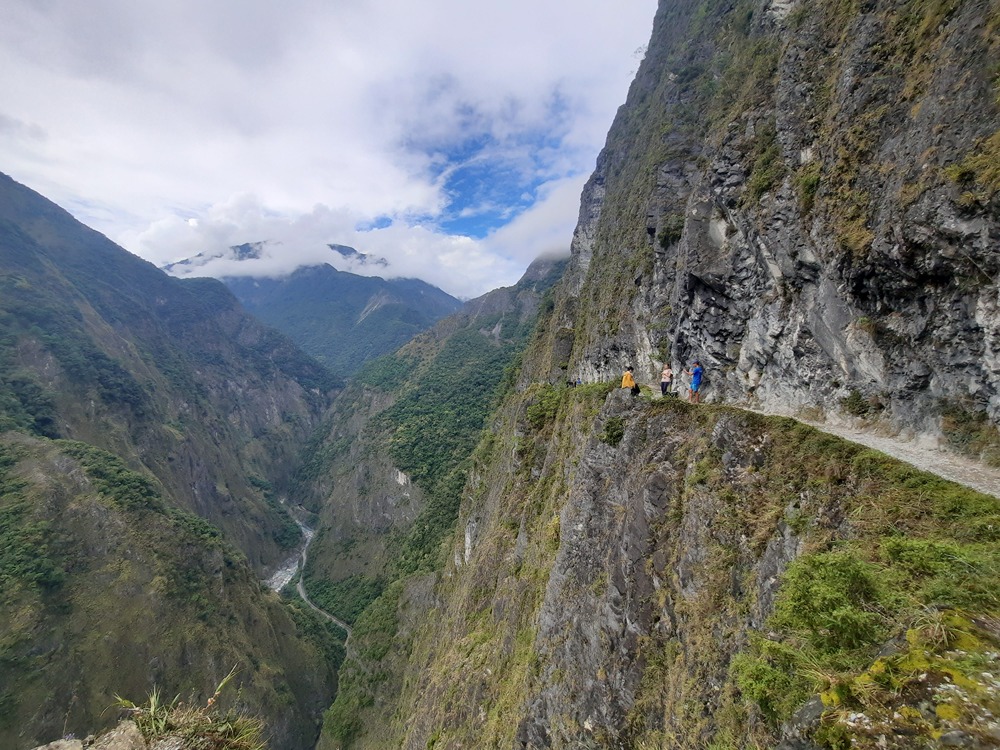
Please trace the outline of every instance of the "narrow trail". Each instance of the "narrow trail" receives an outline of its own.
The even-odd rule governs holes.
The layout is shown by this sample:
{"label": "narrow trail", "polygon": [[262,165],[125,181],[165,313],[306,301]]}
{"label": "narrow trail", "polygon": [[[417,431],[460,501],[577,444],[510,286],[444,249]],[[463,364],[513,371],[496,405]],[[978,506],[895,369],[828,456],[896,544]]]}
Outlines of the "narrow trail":
{"label": "narrow trail", "polygon": [[822,431],[877,450],[920,469],[986,494],[1000,498],[1000,470],[953,453],[931,447],[925,447],[913,441],[908,441],[851,428],[799,419],[804,423]]}
{"label": "narrow trail", "polygon": [[[1000,468],[993,467],[949,451],[914,441],[848,426],[810,420],[791,414],[768,411],[737,403],[713,402],[768,416],[777,416],[791,418],[824,432],[879,451],[919,469],[983,493],[1000,498]],[[675,398],[686,401],[686,391],[683,387],[673,393]]]}
{"label": "narrow trail", "polygon": [[995,468],[951,452],[916,442],[847,426],[809,420],[793,415],[776,413],[733,404],[738,408],[768,416],[777,416],[791,418],[824,432],[879,451],[919,469],[985,494],[1000,498],[1000,469]]}

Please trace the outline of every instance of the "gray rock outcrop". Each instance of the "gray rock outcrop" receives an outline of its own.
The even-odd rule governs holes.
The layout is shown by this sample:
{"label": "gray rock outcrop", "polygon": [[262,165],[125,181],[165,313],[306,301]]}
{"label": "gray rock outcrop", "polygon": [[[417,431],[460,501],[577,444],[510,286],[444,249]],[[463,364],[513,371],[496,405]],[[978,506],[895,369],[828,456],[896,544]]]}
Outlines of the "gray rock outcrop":
{"label": "gray rock outcrop", "polygon": [[[585,192],[565,291],[577,299],[561,322],[576,333],[569,375],[589,380],[613,378],[630,362],[649,383],[665,359],[679,372],[699,358],[707,369],[706,398],[789,414],[807,411],[838,422],[875,416],[891,429],[936,440],[943,435],[942,415],[1000,423],[1000,202],[996,180],[969,166],[993,158],[999,113],[991,75],[981,62],[997,52],[986,3],[965,2],[943,13],[929,7],[912,19],[887,2],[866,3],[855,16],[829,4],[755,3],[731,12],[721,3],[705,11],[724,32],[714,35],[672,6],[662,3],[649,51]],[[753,44],[753,55],[719,48],[724,38],[729,45]],[[734,73],[724,55],[755,67]],[[722,88],[733,100],[710,99],[705,93]],[[742,39],[732,15],[747,13]],[[741,75],[746,87],[729,89],[730,78]],[[582,306],[592,311],[582,322],[572,312]],[[775,9],[792,6],[792,17]]]}

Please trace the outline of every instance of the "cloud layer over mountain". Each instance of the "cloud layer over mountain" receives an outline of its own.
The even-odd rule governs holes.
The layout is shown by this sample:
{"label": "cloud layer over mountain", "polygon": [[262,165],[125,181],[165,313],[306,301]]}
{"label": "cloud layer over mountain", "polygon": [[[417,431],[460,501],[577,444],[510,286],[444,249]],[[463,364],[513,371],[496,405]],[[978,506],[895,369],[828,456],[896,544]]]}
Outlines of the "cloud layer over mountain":
{"label": "cloud layer over mountain", "polygon": [[487,4],[440,0],[412,4],[403,0],[275,3],[256,0],[205,3],[98,0],[92,2],[11,0],[0,11],[0,145],[6,158],[0,169],[46,194],[129,249],[159,264],[245,242],[267,241],[282,250],[263,271],[278,273],[329,256],[328,243],[340,243],[390,260],[389,275],[417,275],[457,295],[472,295],[515,279],[539,252],[568,249],[582,187],[639,60],[652,22],[655,0],[557,2],[518,0]]}

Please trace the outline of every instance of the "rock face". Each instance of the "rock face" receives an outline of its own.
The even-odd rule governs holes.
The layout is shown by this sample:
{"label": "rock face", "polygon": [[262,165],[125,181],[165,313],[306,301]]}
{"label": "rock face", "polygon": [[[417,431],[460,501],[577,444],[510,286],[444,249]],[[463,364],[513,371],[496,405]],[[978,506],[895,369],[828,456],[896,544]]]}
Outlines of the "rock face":
{"label": "rock face", "polygon": [[[929,593],[925,579],[889,550],[895,547],[973,549],[958,542],[981,523],[981,513],[1000,518],[1000,501],[952,487],[872,453],[788,420],[666,399],[651,403],[617,388],[558,388],[560,404],[550,422],[527,417],[544,392],[533,388],[505,405],[490,456],[475,468],[456,529],[452,561],[437,579],[433,595],[398,608],[407,659],[399,701],[380,695],[390,733],[362,736],[351,747],[482,747],[531,748],[733,747],[836,748],[830,737],[855,738],[860,748],[931,747],[932,738],[951,731],[978,738],[1000,729],[991,716],[1000,696],[994,678],[1000,641],[988,596],[971,607],[986,619],[961,620],[969,630],[968,652],[952,650],[950,635],[935,646],[921,622],[925,605],[947,613],[949,596]],[[856,601],[860,613],[877,599],[886,603],[866,635],[831,636]],[[957,510],[969,527],[918,520],[941,512],[944,503]],[[825,600],[824,587],[849,580],[871,594],[839,588]],[[842,665],[834,684],[817,675],[833,663]],[[811,615],[829,605],[837,612],[821,626]],[[974,652],[987,669],[957,667]],[[996,541],[989,543],[991,566],[1000,564]],[[873,582],[881,579],[898,588],[896,596]]]}
{"label": "rock face", "polygon": [[997,58],[996,7],[988,3],[934,3],[910,12],[890,3],[704,3],[695,15],[689,2],[661,5],[650,47],[585,193],[574,248],[571,291],[590,312],[585,321],[569,311],[564,324],[576,333],[570,376],[612,378],[631,362],[651,382],[665,358],[678,370],[699,358],[707,368],[706,397],[789,414],[806,408],[833,419],[875,415],[897,430],[938,438],[942,433],[942,414],[958,411],[1000,422],[998,282],[1000,267],[997,176],[984,165],[996,162],[998,110],[993,78],[983,61]]}

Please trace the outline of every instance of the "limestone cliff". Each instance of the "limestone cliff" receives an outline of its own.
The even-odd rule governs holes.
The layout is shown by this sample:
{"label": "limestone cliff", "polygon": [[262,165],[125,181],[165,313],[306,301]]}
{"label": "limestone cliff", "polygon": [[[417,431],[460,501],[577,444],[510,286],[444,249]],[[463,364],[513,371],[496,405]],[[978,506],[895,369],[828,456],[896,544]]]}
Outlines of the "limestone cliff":
{"label": "limestone cliff", "polygon": [[456,533],[453,559],[428,596],[418,580],[400,597],[408,667],[390,741],[359,743],[358,747],[629,748],[841,748],[936,748],[936,739],[950,732],[965,747],[992,747],[1000,698],[995,578],[1000,566],[996,532],[1000,500],[959,488],[789,420],[672,400],[633,400],[625,390],[585,387],[529,389],[499,414],[497,436],[484,446],[457,527],[475,529],[471,539]]}
{"label": "limestone cliff", "polygon": [[706,398],[787,413],[804,410],[831,419],[877,417],[895,429],[934,438],[949,437],[957,416],[1000,423],[998,286],[1000,119],[995,62],[1000,52],[998,2],[873,2],[661,2],[649,49],[585,192],[561,323],[574,332],[569,372],[586,380],[613,377],[631,362],[650,380],[665,359],[684,369],[697,357],[707,369]]}

